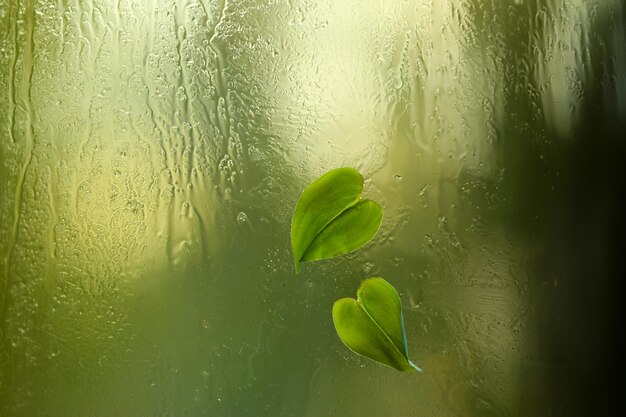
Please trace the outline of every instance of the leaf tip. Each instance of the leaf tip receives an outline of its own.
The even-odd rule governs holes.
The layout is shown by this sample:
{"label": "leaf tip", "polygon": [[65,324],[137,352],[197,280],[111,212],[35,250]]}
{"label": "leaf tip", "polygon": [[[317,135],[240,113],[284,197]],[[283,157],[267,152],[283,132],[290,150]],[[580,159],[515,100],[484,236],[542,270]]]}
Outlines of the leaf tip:
{"label": "leaf tip", "polygon": [[409,370],[410,372],[414,372],[419,373],[423,372],[422,369],[415,364],[411,361],[409,359],[409,363],[413,369]]}

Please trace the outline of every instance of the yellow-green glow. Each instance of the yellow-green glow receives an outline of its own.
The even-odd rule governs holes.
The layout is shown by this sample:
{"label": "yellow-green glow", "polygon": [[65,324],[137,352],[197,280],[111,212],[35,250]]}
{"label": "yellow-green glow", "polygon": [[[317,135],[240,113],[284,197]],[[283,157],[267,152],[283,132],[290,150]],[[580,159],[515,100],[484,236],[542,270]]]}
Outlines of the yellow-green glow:
{"label": "yellow-green glow", "polygon": [[[598,377],[607,321],[602,300],[609,231],[617,177],[611,169],[626,116],[626,61],[624,7],[622,0],[380,0],[262,1],[254,0],[11,0],[0,3],[0,417],[72,416],[343,416],[506,416],[597,415],[583,401],[598,390],[579,377],[582,368]],[[288,227],[300,191],[319,175],[339,166],[354,166],[365,176],[364,195],[382,204],[385,215],[380,231],[366,249],[293,276]],[[410,354],[424,371],[418,378],[399,376],[349,356],[333,333],[330,313],[333,300],[353,292],[362,276],[386,276],[401,295]]]}

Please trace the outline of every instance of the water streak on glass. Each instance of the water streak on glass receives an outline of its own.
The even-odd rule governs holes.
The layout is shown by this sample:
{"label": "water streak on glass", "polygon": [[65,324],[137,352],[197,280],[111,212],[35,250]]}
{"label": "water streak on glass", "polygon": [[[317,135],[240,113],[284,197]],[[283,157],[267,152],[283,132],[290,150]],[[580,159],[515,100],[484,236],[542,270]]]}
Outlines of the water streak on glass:
{"label": "water streak on glass", "polygon": [[[13,0],[0,3],[0,416],[7,416],[386,416],[603,416],[610,404],[607,366],[612,353],[613,265],[620,256],[614,244],[623,210],[618,205],[626,122],[626,8],[621,0],[418,0],[414,1],[250,0]],[[327,170],[352,165],[365,175],[365,196],[382,203],[385,212],[381,231],[367,248],[343,258],[307,264],[296,277],[288,238],[292,210],[302,189]],[[331,322],[333,300],[353,295],[363,277],[384,276],[402,295],[410,357],[425,371],[417,376],[400,374],[354,355],[340,343]]]}

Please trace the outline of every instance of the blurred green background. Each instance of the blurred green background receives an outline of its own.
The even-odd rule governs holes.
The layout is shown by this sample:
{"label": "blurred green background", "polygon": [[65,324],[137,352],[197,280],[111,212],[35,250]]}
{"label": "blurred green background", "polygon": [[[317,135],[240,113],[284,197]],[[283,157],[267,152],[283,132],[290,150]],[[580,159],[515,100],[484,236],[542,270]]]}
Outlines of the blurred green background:
{"label": "blurred green background", "polygon": [[[606,416],[620,394],[610,380],[623,348],[614,337],[619,316],[617,282],[623,275],[624,183],[620,178],[626,150],[626,7],[622,0],[247,0],[3,0],[0,6],[0,417],[222,416],[227,417]],[[381,203],[385,211],[381,232],[365,249],[346,257],[310,264],[295,276],[288,231],[293,207],[304,187],[327,170],[352,165],[366,176],[365,196]],[[425,372],[405,375],[350,353],[332,329],[331,310],[335,298],[353,296],[362,278],[383,275],[402,295],[410,356]]]}

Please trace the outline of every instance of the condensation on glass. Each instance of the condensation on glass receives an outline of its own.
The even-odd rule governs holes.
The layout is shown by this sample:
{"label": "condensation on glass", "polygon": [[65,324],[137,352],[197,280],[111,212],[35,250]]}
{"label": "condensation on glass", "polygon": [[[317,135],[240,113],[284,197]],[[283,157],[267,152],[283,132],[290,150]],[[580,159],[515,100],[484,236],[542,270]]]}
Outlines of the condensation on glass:
{"label": "condensation on glass", "polygon": [[[601,377],[608,328],[604,327],[607,258],[616,180],[611,177],[613,157],[623,147],[626,112],[626,9],[621,0],[228,1],[224,0],[10,0],[0,5],[0,416],[65,416],[517,416],[590,415],[600,394],[589,387]],[[339,166],[356,166],[366,177],[365,194],[384,204],[382,232],[364,250],[343,258],[309,265],[296,277],[290,253],[289,228],[292,209],[302,189],[321,174]],[[330,312],[334,299],[353,295],[362,278],[383,275],[401,292],[411,358],[425,371],[420,375],[403,375],[351,354],[334,334]],[[584,302],[595,314],[585,314],[579,306]]]}

